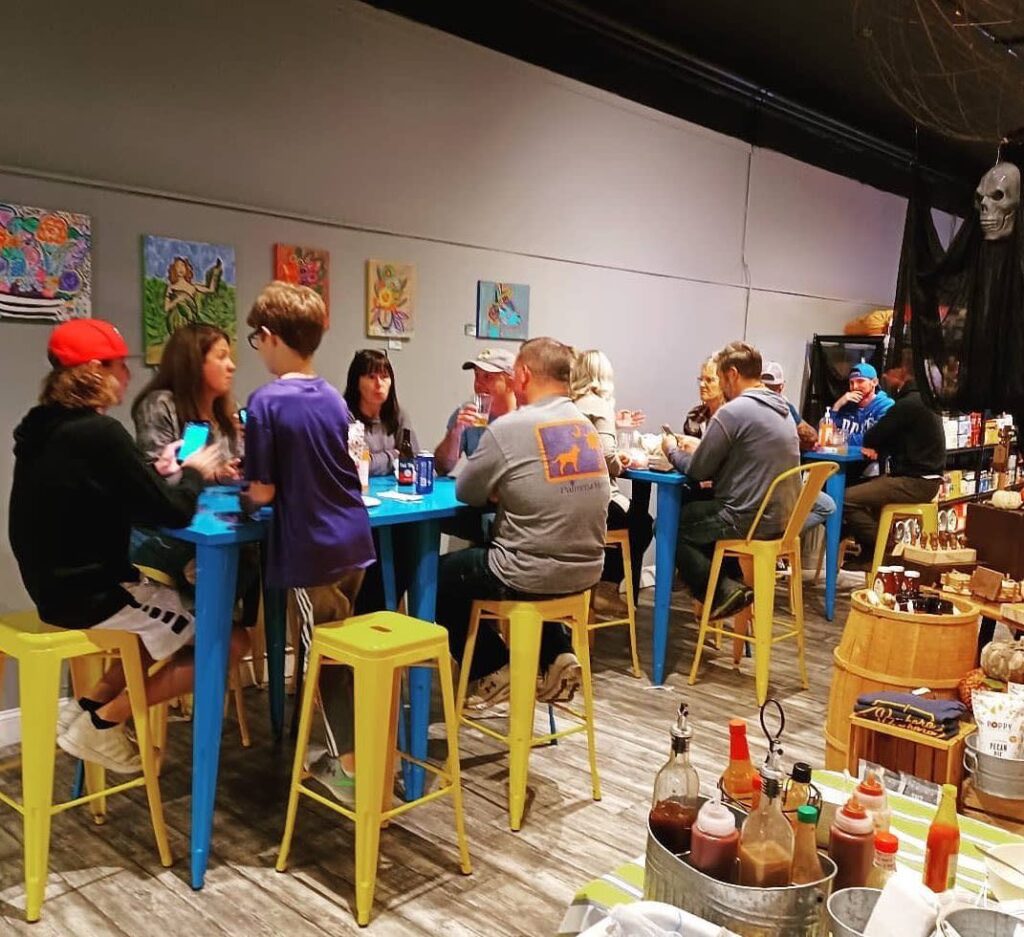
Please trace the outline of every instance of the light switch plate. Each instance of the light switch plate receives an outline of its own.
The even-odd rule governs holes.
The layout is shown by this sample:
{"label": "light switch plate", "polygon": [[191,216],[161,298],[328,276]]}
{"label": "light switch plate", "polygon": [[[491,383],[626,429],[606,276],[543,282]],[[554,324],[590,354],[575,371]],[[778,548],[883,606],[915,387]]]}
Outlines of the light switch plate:
{"label": "light switch plate", "polygon": [[388,349],[392,351],[397,351],[403,349],[403,343],[400,339],[388,339]]}
{"label": "light switch plate", "polygon": [[469,323],[464,326],[464,334],[468,337],[477,337],[477,329],[475,323]]}

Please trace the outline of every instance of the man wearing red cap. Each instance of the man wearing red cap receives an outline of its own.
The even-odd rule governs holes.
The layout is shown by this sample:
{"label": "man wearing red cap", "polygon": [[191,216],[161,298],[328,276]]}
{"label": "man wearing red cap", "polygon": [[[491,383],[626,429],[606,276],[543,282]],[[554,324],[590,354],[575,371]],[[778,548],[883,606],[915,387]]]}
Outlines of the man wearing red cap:
{"label": "man wearing red cap", "polygon": [[[130,378],[125,340],[114,326],[98,319],[79,319],[60,324],[51,335],[47,350],[52,369],[44,380],[39,405],[30,410],[15,431],[15,466],[9,516],[9,537],[26,588],[44,621],[65,628],[101,627],[138,633],[149,662],[174,656],[193,636],[194,620],[173,589],[148,581],[129,560],[129,538],[133,524],[180,527],[191,522],[199,492],[218,467],[219,456],[213,446],[184,460],[177,485],[168,485],[161,476],[179,471],[171,446],[153,470],[121,424],[104,412],[122,401]],[[141,769],[139,754],[123,728],[130,714],[122,669],[116,665],[82,698],[68,719],[63,719],[57,742],[63,750],[116,772],[132,773]],[[177,658],[146,682],[150,705],[188,691],[192,684],[192,659]]]}

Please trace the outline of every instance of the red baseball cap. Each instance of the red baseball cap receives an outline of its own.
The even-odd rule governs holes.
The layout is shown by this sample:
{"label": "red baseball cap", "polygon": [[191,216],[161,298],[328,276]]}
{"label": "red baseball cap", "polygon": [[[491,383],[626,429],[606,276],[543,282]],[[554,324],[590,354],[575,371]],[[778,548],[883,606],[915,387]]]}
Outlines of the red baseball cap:
{"label": "red baseball cap", "polygon": [[92,361],[108,361],[125,358],[129,355],[128,346],[116,327],[103,320],[87,318],[69,320],[59,325],[51,333],[48,344],[48,354],[64,367],[72,367]]}

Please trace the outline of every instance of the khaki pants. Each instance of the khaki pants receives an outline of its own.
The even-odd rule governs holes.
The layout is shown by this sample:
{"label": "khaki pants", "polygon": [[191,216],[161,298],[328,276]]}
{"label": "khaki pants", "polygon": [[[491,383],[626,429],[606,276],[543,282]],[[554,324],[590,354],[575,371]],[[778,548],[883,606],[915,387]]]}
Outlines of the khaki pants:
{"label": "khaki pants", "polygon": [[870,559],[875,546],[878,530],[878,525],[882,507],[891,503],[928,503],[934,498],[940,488],[940,480],[915,477],[882,476],[861,483],[846,490],[843,514],[844,525],[851,536],[861,545],[862,551],[861,555]]}
{"label": "khaki pants", "polygon": [[[303,649],[303,661],[308,662],[314,627],[319,624],[334,623],[351,617],[364,575],[364,569],[354,569],[346,572],[341,580],[333,584],[289,590],[287,610],[290,634],[297,623]],[[333,757],[352,751],[354,746],[353,709],[354,705],[352,670],[343,666],[331,666],[320,669],[319,692],[327,749]]]}

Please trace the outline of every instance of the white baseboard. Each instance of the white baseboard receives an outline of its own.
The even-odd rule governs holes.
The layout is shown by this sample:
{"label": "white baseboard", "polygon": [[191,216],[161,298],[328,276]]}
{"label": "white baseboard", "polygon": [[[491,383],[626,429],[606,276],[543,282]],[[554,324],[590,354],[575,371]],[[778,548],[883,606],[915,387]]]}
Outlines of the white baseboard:
{"label": "white baseboard", "polygon": [[[21,740],[21,728],[20,711],[17,707],[0,711],[0,749],[19,744]],[[61,702],[61,706],[75,705],[75,700],[68,699]]]}
{"label": "white baseboard", "polygon": [[21,733],[20,709],[14,708],[0,711],[0,749],[20,743]]}

